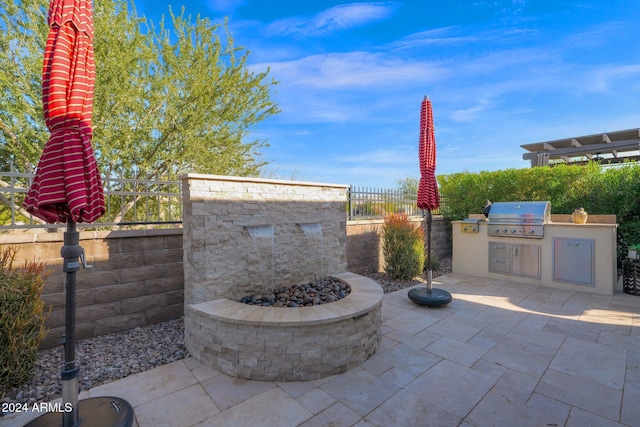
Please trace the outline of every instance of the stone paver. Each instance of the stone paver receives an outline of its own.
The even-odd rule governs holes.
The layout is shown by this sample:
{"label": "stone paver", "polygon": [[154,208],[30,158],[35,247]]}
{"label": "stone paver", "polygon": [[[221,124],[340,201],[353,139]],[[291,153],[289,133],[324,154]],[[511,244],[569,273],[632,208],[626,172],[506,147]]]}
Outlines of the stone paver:
{"label": "stone paver", "polygon": [[363,417],[396,393],[400,388],[393,383],[371,373],[359,367],[357,367],[341,375],[337,376],[333,379],[321,387],[321,389]]}
{"label": "stone paver", "polygon": [[[219,413],[219,409],[199,384],[196,384],[160,398],[150,401],[135,408],[135,415],[137,420],[140,425],[155,425],[190,426],[203,421]],[[172,411],[166,410],[172,407]]]}
{"label": "stone paver", "polygon": [[[473,427],[519,425],[607,426],[635,426],[640,418],[640,297],[621,293],[609,296],[564,291],[469,276],[453,273],[435,280],[433,285],[451,292],[454,299],[448,306],[435,309],[417,306],[408,299],[406,289],[384,296],[381,317],[382,340],[376,354],[367,361],[345,373],[314,381],[294,382],[249,381],[230,377],[189,358],[92,389],[85,397],[111,395],[124,398],[133,404],[139,427],[172,426],[310,426],[400,427],[416,425]],[[0,426],[23,426],[28,417],[15,415],[0,418]]]}

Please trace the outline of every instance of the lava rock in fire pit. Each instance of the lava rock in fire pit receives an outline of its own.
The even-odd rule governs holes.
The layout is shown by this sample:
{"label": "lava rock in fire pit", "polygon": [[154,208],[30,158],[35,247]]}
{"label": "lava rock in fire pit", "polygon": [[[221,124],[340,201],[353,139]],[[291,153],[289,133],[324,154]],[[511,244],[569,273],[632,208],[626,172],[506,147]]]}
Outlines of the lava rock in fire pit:
{"label": "lava rock in fire pit", "polygon": [[348,284],[332,277],[326,277],[315,282],[302,283],[288,287],[284,287],[275,291],[271,294],[253,295],[248,295],[241,298],[240,302],[250,305],[254,305],[280,307],[297,307],[319,305],[334,302],[346,297],[351,290]]}

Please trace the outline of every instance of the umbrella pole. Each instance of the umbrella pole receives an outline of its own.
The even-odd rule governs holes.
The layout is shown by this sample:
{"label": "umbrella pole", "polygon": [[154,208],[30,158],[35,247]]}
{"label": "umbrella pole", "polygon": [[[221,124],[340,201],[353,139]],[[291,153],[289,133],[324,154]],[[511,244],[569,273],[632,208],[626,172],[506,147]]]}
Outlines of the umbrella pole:
{"label": "umbrella pole", "polygon": [[[61,250],[61,254],[63,258],[63,270],[66,274],[65,287],[66,308],[65,313],[65,359],[61,374],[62,382],[62,427],[77,427],[81,425],[124,427],[129,427],[133,425],[134,419],[133,407],[125,400],[117,397],[100,397],[78,400],[79,389],[78,382],[79,369],[76,365],[75,357],[76,335],[75,331],[76,319],[76,273],[80,268],[81,263],[85,267],[84,250],[79,244],[79,234],[76,230],[76,223],[69,219],[67,225],[67,229],[64,233],[64,244]],[[25,427],[43,427],[60,426],[60,412],[47,412],[28,423]],[[84,413],[84,420],[80,418],[80,412]]]}
{"label": "umbrella pole", "polygon": [[[66,296],[65,329],[65,360],[61,374],[62,380],[62,397],[65,410],[63,417],[63,427],[78,426],[78,380],[79,368],[75,366],[75,350],[76,338],[75,334],[76,314],[76,273],[80,267],[79,260],[82,254],[82,249],[79,245],[79,234],[76,230],[76,223],[70,219],[67,224],[67,230],[64,234],[64,244],[61,250],[61,254],[64,260],[63,265],[63,270],[66,274],[65,290]],[[66,409],[70,403],[70,411]]]}
{"label": "umbrella pole", "polygon": [[409,299],[420,305],[432,307],[446,305],[452,301],[452,297],[450,293],[441,289],[432,289],[431,236],[432,214],[429,209],[425,218],[427,231],[427,244],[428,248],[427,263],[427,287],[414,288],[408,291]]}
{"label": "umbrella pole", "polygon": [[432,215],[431,210],[428,210],[426,218],[427,226],[427,286],[427,292],[430,294],[432,290],[432,271],[431,248],[431,237]]}

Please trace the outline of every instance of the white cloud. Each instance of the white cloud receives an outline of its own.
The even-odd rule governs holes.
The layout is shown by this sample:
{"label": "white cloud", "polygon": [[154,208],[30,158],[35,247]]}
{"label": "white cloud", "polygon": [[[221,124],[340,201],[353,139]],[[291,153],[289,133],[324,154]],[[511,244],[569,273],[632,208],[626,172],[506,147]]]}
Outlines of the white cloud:
{"label": "white cloud", "polygon": [[400,59],[383,53],[356,52],[308,56],[297,60],[266,64],[255,64],[255,69],[263,69],[269,66],[275,78],[287,85],[303,85],[309,87],[328,89],[335,89],[351,87],[365,87],[388,85],[411,82],[420,82],[424,83],[441,79],[447,71],[436,64],[425,61],[416,61]]}
{"label": "white cloud", "polygon": [[458,27],[442,27],[444,28],[433,29],[412,34],[403,38],[398,41],[390,43],[386,46],[390,49],[412,49],[429,46],[471,43],[481,40],[480,36],[476,34],[456,34]]}
{"label": "white cloud", "polygon": [[469,101],[475,104],[472,107],[464,109],[459,109],[452,112],[450,116],[451,119],[457,122],[471,122],[476,120],[479,114],[480,114],[495,104],[491,100],[487,98],[482,99],[472,99]]}
{"label": "white cloud", "polygon": [[608,43],[611,39],[616,37],[620,32],[629,31],[634,31],[634,29],[629,27],[625,22],[615,21],[601,23],[602,24],[587,28],[583,31],[569,36],[563,40],[563,47],[567,49],[584,51],[588,51],[592,49],[599,48]]}
{"label": "white cloud", "polygon": [[355,3],[339,5],[323,11],[310,18],[294,17],[283,19],[270,24],[267,29],[268,34],[274,36],[289,36],[312,37],[323,36],[364,26],[374,22],[386,19],[391,16],[398,3],[392,2],[371,2],[367,3]]}
{"label": "white cloud", "polygon": [[[628,85],[630,90],[632,85],[634,88],[638,86],[638,77],[640,77],[640,64],[618,65],[610,65],[600,67],[590,72],[591,78],[588,85],[584,88],[586,92],[596,92],[605,93],[609,91],[614,84],[621,82],[623,82]],[[632,78],[631,82],[626,80]]]}

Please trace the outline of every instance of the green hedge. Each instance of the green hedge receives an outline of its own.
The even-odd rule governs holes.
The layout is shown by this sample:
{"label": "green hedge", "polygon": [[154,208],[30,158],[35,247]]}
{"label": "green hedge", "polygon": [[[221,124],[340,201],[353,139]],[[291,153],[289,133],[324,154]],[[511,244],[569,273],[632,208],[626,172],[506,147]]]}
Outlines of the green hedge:
{"label": "green hedge", "polygon": [[561,164],[553,167],[541,167],[474,173],[468,172],[437,176],[441,192],[448,201],[442,214],[449,220],[457,220],[465,218],[471,213],[481,213],[486,201],[550,201],[552,214],[571,214],[576,207],[584,207],[589,214],[616,214],[618,225],[618,261],[623,259],[628,246],[640,243],[640,164],[633,162],[614,167],[603,168],[593,162],[583,166],[569,166]]}

